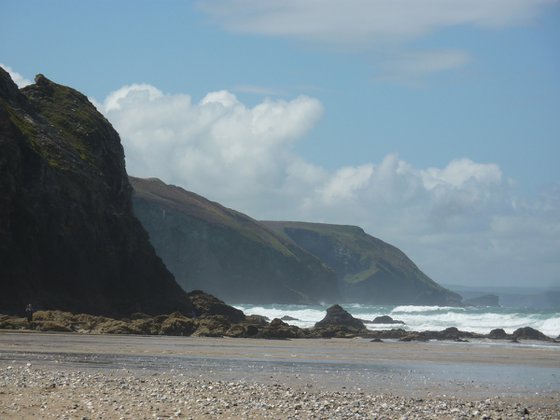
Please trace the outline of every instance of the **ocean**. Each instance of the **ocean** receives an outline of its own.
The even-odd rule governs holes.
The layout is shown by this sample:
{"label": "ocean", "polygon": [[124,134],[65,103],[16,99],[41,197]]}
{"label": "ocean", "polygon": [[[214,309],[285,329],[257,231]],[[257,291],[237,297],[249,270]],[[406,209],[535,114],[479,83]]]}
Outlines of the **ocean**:
{"label": "ocean", "polygon": [[[397,320],[403,321],[406,325],[366,324],[367,328],[373,330],[381,330],[391,328],[401,328],[414,331],[434,330],[438,331],[450,327],[455,327],[461,330],[485,334],[496,328],[503,328],[508,334],[521,327],[532,327],[553,338],[560,336],[560,308],[540,310],[521,308],[491,307],[452,307],[403,305],[399,306],[377,306],[358,304],[342,304],[341,306],[355,317],[365,320],[372,320],[377,316],[388,315]],[[260,305],[239,304],[234,306],[248,315],[255,314],[262,315],[272,319],[287,316],[297,319],[285,321],[289,324],[304,328],[309,328],[325,317],[327,308],[331,305],[282,305],[278,304]]]}

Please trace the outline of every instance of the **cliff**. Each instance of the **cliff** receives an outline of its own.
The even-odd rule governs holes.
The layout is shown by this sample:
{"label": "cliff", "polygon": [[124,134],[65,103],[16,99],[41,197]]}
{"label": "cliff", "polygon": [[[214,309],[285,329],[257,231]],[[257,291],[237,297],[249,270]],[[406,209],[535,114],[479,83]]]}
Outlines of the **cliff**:
{"label": "cliff", "polygon": [[135,213],[146,229],[157,252],[182,286],[186,289],[200,289],[216,294],[228,302],[249,303],[306,303],[322,301],[333,302],[339,298],[335,273],[323,265],[319,260],[291,242],[269,230],[259,223],[245,215],[175,186],[168,185],[157,179],[142,179],[130,177],[135,192],[133,200]]}
{"label": "cliff", "polygon": [[0,70],[0,313],[20,313],[28,302],[40,309],[54,309],[95,314],[122,315],[140,311],[153,314],[171,312],[177,310],[190,313],[192,304],[150,245],[148,236],[132,212],[131,189],[125,169],[123,151],[119,136],[109,123],[82,94],[70,88],[56,84],[41,75],[36,76],[35,84],[19,90],[4,70]]}
{"label": "cliff", "polygon": [[267,222],[262,223],[318,258],[337,274],[338,284],[343,301],[348,302],[375,304],[458,305],[461,301],[461,296],[439,285],[426,275],[399,249],[367,234],[360,227],[298,222]]}

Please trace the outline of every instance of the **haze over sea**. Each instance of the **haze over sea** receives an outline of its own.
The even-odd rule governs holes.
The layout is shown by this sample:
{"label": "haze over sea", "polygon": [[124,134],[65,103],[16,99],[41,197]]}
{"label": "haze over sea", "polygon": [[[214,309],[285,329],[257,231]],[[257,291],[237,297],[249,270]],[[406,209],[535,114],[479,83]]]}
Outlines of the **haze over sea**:
{"label": "haze over sea", "polygon": [[[344,308],[355,317],[369,322],[378,316],[388,315],[397,320],[403,321],[406,325],[386,324],[366,324],[367,328],[373,330],[380,330],[398,328],[415,331],[434,330],[438,331],[450,327],[455,327],[461,330],[485,334],[489,333],[492,329],[503,328],[507,333],[511,333],[518,328],[529,326],[538,330],[551,337],[555,338],[560,335],[560,312],[559,308],[545,309],[515,308],[501,307],[451,307],[403,305],[399,306],[380,306],[357,304],[342,304]],[[248,314],[256,314],[265,316],[271,319],[287,316],[297,319],[285,321],[289,324],[304,328],[312,327],[315,323],[324,318],[328,305],[283,305],[279,304],[261,305],[240,304],[235,306]]]}

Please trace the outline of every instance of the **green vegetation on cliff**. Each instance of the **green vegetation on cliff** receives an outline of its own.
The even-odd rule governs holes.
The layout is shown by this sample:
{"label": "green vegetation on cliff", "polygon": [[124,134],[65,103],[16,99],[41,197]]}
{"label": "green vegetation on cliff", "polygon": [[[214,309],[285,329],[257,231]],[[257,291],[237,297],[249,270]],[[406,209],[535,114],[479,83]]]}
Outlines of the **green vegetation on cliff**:
{"label": "green vegetation on cliff", "polygon": [[360,227],[326,224],[298,222],[273,222],[267,221],[263,224],[296,244],[319,259],[336,272],[343,301],[376,304],[458,305],[462,301],[460,296],[442,287],[427,276],[399,249],[367,234]]}
{"label": "green vegetation on cliff", "polygon": [[339,298],[335,274],[317,259],[294,244],[266,228],[254,219],[175,186],[167,185],[158,179],[141,179],[130,177],[135,192],[133,200],[135,213],[146,229],[157,252],[182,286],[187,289],[201,289],[217,295],[229,302],[250,303],[308,303],[322,301],[334,302]]}
{"label": "green vegetation on cliff", "polygon": [[216,294],[230,302],[257,303],[282,303],[335,302],[341,301],[377,304],[422,304],[453,305],[461,303],[460,296],[442,287],[429,278],[400,250],[367,234],[360,227],[296,222],[259,222],[245,215],[175,186],[168,185],[157,179],[143,179],[130,177],[130,181],[135,191],[133,200],[135,212],[149,234],[156,251],[184,288],[200,288]]}

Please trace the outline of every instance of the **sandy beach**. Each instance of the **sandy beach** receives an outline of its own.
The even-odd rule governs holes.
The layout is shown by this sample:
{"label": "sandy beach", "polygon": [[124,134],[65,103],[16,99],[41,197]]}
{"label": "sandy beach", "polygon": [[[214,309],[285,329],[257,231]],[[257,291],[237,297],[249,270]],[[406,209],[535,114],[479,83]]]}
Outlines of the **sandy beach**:
{"label": "sandy beach", "polygon": [[534,342],[515,344],[495,341],[406,343],[390,342],[375,343],[364,339],[255,340],[249,339],[8,332],[0,333],[0,418],[244,418],[485,418],[560,418],[560,345]]}

